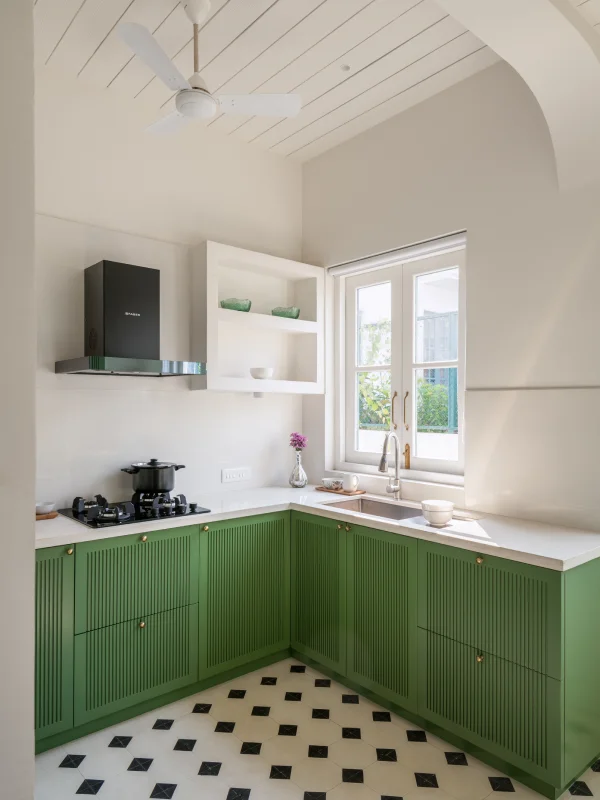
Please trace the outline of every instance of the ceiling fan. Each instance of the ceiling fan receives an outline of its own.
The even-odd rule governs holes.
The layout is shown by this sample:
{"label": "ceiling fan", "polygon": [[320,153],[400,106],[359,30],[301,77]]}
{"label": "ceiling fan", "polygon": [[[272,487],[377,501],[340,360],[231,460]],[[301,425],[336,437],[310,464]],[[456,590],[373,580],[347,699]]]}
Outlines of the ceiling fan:
{"label": "ceiling fan", "polygon": [[199,72],[198,34],[200,26],[208,16],[211,5],[210,0],[180,0],[180,4],[193,25],[194,57],[194,72],[189,81],[185,78],[146,28],[138,23],[122,23],[119,27],[119,34],[123,40],[169,89],[178,92],[175,96],[175,111],[149,126],[147,130],[156,133],[169,133],[180,129],[195,119],[211,119],[220,109],[221,113],[277,117],[294,117],[301,111],[301,97],[296,94],[258,94],[213,96]]}

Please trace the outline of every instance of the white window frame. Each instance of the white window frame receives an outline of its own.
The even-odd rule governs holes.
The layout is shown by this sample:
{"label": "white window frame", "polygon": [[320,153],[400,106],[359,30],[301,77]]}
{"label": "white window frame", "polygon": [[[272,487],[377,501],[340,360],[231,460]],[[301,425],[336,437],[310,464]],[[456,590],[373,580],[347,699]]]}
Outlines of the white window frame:
{"label": "white window frame", "polygon": [[[336,332],[336,362],[338,379],[336,395],[335,469],[376,474],[380,454],[359,452],[354,447],[355,429],[345,421],[356,418],[355,374],[369,367],[356,367],[356,289],[392,280],[392,308],[403,309],[392,326],[392,393],[398,392],[395,404],[396,432],[400,438],[402,451],[407,442],[411,447],[411,471],[402,470],[402,477],[418,480],[438,476],[442,480],[464,475],[464,407],[466,339],[465,234],[458,235],[330,269],[335,280]],[[417,276],[455,267],[459,268],[459,321],[457,361],[419,364],[414,360],[415,324],[414,281]],[[455,366],[458,370],[457,377],[459,436],[457,461],[419,458],[416,453],[416,406],[414,402],[414,369]],[[409,392],[406,403],[406,421],[410,427],[406,430],[403,417],[403,404],[405,392]],[[375,366],[375,370],[387,367]]]}

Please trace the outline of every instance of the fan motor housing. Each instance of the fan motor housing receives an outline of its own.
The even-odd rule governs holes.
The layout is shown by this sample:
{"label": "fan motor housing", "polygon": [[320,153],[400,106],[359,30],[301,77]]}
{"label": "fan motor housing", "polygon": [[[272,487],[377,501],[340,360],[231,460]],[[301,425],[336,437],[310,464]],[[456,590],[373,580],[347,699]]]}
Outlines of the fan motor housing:
{"label": "fan motor housing", "polygon": [[211,118],[216,114],[217,108],[217,102],[206,90],[193,88],[180,91],[176,97],[176,107],[178,112],[184,116],[189,117],[205,119]]}

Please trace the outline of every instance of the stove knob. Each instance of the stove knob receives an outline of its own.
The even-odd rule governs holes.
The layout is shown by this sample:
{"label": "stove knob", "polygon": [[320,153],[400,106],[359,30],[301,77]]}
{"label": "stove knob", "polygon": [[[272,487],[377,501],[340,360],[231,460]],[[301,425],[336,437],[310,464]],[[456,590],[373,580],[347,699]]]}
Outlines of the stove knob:
{"label": "stove knob", "polygon": [[197,506],[198,504],[194,502],[191,502],[189,505],[190,512],[194,513],[197,509]]}

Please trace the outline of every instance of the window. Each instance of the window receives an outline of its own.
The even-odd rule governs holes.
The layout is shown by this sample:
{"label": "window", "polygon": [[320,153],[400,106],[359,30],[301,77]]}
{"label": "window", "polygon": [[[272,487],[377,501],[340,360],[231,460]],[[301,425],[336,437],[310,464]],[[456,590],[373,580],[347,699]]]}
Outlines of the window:
{"label": "window", "polygon": [[461,474],[463,470],[463,412],[465,329],[464,310],[464,248],[440,255],[433,255],[409,261],[401,261],[384,268],[337,277],[340,294],[340,362],[344,376],[339,393],[339,417],[338,468],[355,468],[360,465],[377,466],[386,433],[392,427],[400,438],[402,451],[407,443],[411,450],[411,468],[417,470]]}

